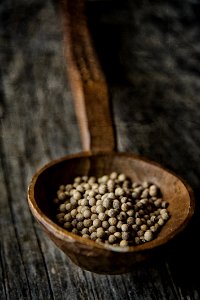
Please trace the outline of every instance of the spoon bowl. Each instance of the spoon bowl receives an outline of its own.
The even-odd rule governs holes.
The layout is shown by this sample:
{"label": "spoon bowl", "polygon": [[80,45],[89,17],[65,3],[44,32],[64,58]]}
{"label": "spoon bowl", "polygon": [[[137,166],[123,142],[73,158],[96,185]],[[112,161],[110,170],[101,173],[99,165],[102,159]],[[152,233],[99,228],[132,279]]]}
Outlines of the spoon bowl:
{"label": "spoon bowl", "polygon": [[[28,198],[30,208],[33,214],[48,235],[61,250],[70,257],[73,262],[84,269],[98,273],[111,274],[118,274],[130,271],[135,263],[144,260],[153,254],[176,235],[184,229],[193,214],[194,208],[194,203],[192,191],[184,182],[172,173],[164,169],[159,165],[140,158],[134,155],[123,153],[99,153],[95,154],[87,153],[81,153],[68,156],[49,163],[35,174],[29,187]],[[70,183],[74,177],[86,175],[91,176],[100,176],[110,173],[114,171],[126,174],[132,181],[140,183],[146,181],[155,183],[161,190],[164,200],[169,203],[168,210],[170,214],[170,218],[163,227],[158,235],[154,240],[140,245],[128,247],[121,247],[109,246],[105,244],[100,244],[69,232],[57,225],[55,217],[56,213],[53,203],[54,198],[59,185]]]}
{"label": "spoon bowl", "polygon": [[[56,245],[68,255],[74,263],[83,268],[94,272],[108,274],[117,274],[130,271],[135,263],[143,260],[154,253],[184,229],[194,212],[194,200],[192,191],[180,178],[156,164],[131,154],[117,153],[116,136],[110,106],[108,87],[97,58],[92,43],[86,20],[84,0],[61,0],[61,13],[63,21],[64,42],[69,82],[71,86],[76,113],[80,129],[81,138],[84,152],[72,155],[50,162],[35,174],[29,186],[28,197],[29,206],[36,219]],[[168,210],[170,214],[170,218],[154,240],[140,245],[128,247],[117,247],[97,243],[69,232],[56,224],[53,200],[60,185],[71,183],[76,176],[90,175],[98,177],[113,172],[123,173],[133,181],[140,183],[146,181],[156,184],[161,190],[164,201],[169,203]]]}

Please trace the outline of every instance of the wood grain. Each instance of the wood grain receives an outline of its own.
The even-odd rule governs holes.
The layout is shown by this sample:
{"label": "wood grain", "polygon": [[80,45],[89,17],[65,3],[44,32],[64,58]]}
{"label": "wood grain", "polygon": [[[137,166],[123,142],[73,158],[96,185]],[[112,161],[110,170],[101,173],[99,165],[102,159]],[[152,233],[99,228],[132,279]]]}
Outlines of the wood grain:
{"label": "wood grain", "polygon": [[85,9],[85,0],[78,0],[74,1],[62,0],[61,3],[60,12],[63,22],[63,33],[64,37],[63,44],[65,52],[68,75],[73,95],[73,99],[80,130],[83,150],[87,151],[91,150],[94,151],[106,150],[111,151],[116,148],[116,143],[112,118],[108,90],[106,81],[100,66],[93,46],[88,27]]}
{"label": "wood grain", "polygon": [[[1,1],[1,25],[0,29],[1,47],[0,107],[1,129],[0,137],[1,145],[0,189],[1,193],[0,206],[0,237],[1,241],[0,299],[101,299],[138,299],[188,299],[200,299],[199,276],[200,262],[197,238],[200,224],[198,201],[194,220],[183,236],[174,245],[173,250],[167,251],[164,259],[158,258],[144,265],[139,266],[126,275],[97,275],[78,268],[47,239],[31,216],[26,199],[27,186],[35,170],[50,160],[66,154],[79,152],[81,148],[69,87],[66,83],[66,73],[61,46],[62,40],[58,15],[50,1],[36,1],[26,2],[19,0],[16,4],[6,1]],[[200,172],[199,163],[200,131],[199,90],[199,66],[198,54],[200,50],[198,42],[199,28],[198,17],[193,13],[199,6],[190,0],[183,3],[159,2],[117,1],[114,6],[112,1],[90,1],[87,8],[94,40],[110,81],[110,90],[113,104],[118,143],[120,151],[134,152],[157,161],[185,178],[192,186],[198,200],[200,193],[199,184]],[[120,83],[118,74],[123,78],[126,84]]]}

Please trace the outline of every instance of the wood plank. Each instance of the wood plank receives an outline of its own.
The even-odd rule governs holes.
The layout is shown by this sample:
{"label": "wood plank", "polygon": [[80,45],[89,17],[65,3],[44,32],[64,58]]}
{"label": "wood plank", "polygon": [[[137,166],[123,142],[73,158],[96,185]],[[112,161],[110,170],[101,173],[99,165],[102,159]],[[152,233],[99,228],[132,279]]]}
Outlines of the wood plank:
{"label": "wood plank", "polygon": [[[74,265],[44,234],[31,216],[26,199],[26,191],[28,183],[35,170],[51,159],[81,150],[78,128],[76,123],[71,94],[68,87],[62,53],[59,20],[50,1],[45,1],[41,4],[38,0],[27,2],[20,0],[13,9],[11,2],[1,2],[2,11],[11,17],[3,17],[0,28],[2,77],[1,88],[1,160],[0,189],[1,193],[0,208],[1,217],[0,222],[1,249],[0,256],[0,299],[101,299],[142,299],[200,299],[200,290],[198,276],[200,264],[199,257],[199,247],[196,243],[199,225],[199,203],[195,220],[184,237],[164,260],[160,259],[138,266],[129,274],[112,276],[98,275],[84,271]],[[194,5],[186,1],[186,5],[169,4],[129,1],[125,4],[116,1],[115,9],[113,1],[90,1],[88,5],[94,36],[109,79],[118,138],[119,151],[128,151],[141,154],[159,162],[184,177],[199,195],[199,178],[200,174],[199,161],[199,88],[199,72],[200,66],[198,58],[199,45],[190,33],[197,37],[200,29],[195,22],[191,26],[180,23],[182,27],[172,27],[166,32],[162,31],[168,21],[173,26],[171,14],[185,12],[185,18],[196,20],[195,16],[190,15],[190,10],[194,11]],[[112,73],[109,69],[110,65],[115,67],[116,73],[120,75],[110,79]],[[173,39],[169,49],[162,36]],[[107,39],[102,48],[103,35],[107,30]],[[112,62],[110,56],[113,46],[115,51]],[[178,58],[184,58],[187,63],[179,63]],[[158,22],[164,22],[159,31]],[[186,245],[185,241],[192,243],[193,247]],[[130,35],[133,29],[136,33]],[[181,249],[181,254],[176,252]]]}

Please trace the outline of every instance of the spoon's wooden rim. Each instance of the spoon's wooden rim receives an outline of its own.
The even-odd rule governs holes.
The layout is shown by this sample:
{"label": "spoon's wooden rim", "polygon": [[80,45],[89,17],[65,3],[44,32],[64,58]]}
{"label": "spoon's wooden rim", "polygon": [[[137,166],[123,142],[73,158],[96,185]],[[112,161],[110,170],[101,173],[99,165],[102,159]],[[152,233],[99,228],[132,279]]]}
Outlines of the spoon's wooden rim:
{"label": "spoon's wooden rim", "polygon": [[[97,248],[117,252],[137,252],[150,250],[156,248],[165,244],[168,242],[184,229],[192,217],[194,213],[195,205],[195,201],[193,192],[190,186],[181,178],[174,173],[166,168],[164,168],[159,164],[137,155],[124,152],[102,152],[94,153],[87,151],[89,152],[82,152],[74,154],[67,155],[58,159],[52,161],[46,164],[36,172],[31,181],[28,187],[28,202],[30,209],[38,222],[42,224],[51,234],[64,241],[68,242],[72,242],[75,240],[81,244],[89,246],[93,248]],[[125,247],[118,247],[105,244],[96,243],[95,241],[89,240],[72,233],[61,227],[55,223],[42,212],[35,201],[34,192],[35,185],[40,174],[46,170],[46,169],[64,161],[76,158],[83,158],[95,156],[99,156],[100,155],[116,155],[125,157],[141,161],[152,165],[157,168],[161,169],[170,174],[174,176],[179,180],[180,180],[185,187],[189,195],[190,199],[190,204],[188,208],[188,213],[186,217],[180,225],[171,232],[159,240],[155,239],[149,242],[140,245]]]}

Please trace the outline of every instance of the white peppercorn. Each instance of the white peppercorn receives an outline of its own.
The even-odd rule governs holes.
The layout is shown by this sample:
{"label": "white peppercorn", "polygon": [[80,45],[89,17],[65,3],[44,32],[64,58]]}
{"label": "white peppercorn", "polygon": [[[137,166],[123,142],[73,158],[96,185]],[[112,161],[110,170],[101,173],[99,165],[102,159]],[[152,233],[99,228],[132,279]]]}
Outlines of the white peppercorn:
{"label": "white peppercorn", "polygon": [[78,222],[76,219],[73,219],[71,223],[73,227],[76,227]]}
{"label": "white peppercorn", "polygon": [[163,213],[161,215],[163,220],[165,221],[169,219],[169,215],[168,212]]}
{"label": "white peppercorn", "polygon": [[74,206],[77,204],[77,200],[73,197],[71,197],[70,200],[71,205]]}
{"label": "white peppercorn", "polygon": [[92,185],[93,184],[96,182],[96,178],[93,176],[91,176],[90,178],[89,176],[88,183]]}
{"label": "white peppercorn", "polygon": [[116,199],[114,200],[113,201],[113,208],[115,209],[119,209],[120,207],[120,201]]}
{"label": "white peppercorn", "polygon": [[124,231],[128,231],[129,227],[128,224],[123,224],[121,227],[121,229],[124,233]]}
{"label": "white peppercorn", "polygon": [[81,232],[82,236],[84,234],[89,234],[89,229],[87,228],[83,228]]}
{"label": "white peppercorn", "polygon": [[114,235],[117,239],[121,239],[122,237],[122,233],[118,231],[116,231],[115,233],[114,231]]}
{"label": "white peppercorn", "polygon": [[91,207],[91,211],[92,213],[96,213],[96,205],[95,205]]}
{"label": "white peppercorn", "polygon": [[92,240],[96,240],[97,238],[97,233],[95,231],[91,233],[90,237]]}
{"label": "white peppercorn", "polygon": [[114,235],[114,234],[110,235],[109,235],[108,239],[109,243],[114,244],[112,243],[116,242],[117,239]]}
{"label": "white peppercorn", "polygon": [[91,233],[95,231],[96,231],[96,227],[94,227],[93,225],[88,228],[90,229],[88,229],[90,233]]}
{"label": "white peppercorn", "polygon": [[81,221],[79,221],[76,226],[76,227],[80,232],[83,228],[83,222]]}
{"label": "white peppercorn", "polygon": [[86,219],[83,221],[83,225],[87,228],[91,227],[93,223],[94,222],[90,219]]}
{"label": "white peppercorn", "polygon": [[161,218],[160,217],[157,223],[158,225],[163,226],[164,224],[164,220]]}
{"label": "white peppercorn", "polygon": [[121,206],[121,210],[125,212],[129,210],[130,206],[126,203],[123,203]]}
{"label": "white peppercorn", "polygon": [[122,196],[124,193],[123,189],[119,187],[115,189],[115,195],[118,196]]}
{"label": "white peppercorn", "polygon": [[129,238],[129,234],[130,236],[129,232],[125,231],[126,232],[122,232],[122,239],[124,240],[128,240]]}
{"label": "white peppercorn", "polygon": [[138,230],[137,232],[137,236],[140,237],[142,237],[144,235],[144,231],[142,230]]}
{"label": "white peppercorn", "polygon": [[117,219],[113,217],[112,217],[108,219],[109,224],[114,226],[115,225],[117,224]]}
{"label": "white peppercorn", "polygon": [[113,234],[115,233],[117,229],[116,228],[115,226],[110,226],[108,229],[109,232]]}
{"label": "white peppercorn", "polygon": [[117,217],[118,220],[121,221],[125,220],[127,217],[127,216],[126,212],[120,212],[118,216]]}
{"label": "white peppercorn", "polygon": [[59,200],[63,200],[67,197],[66,196],[64,192],[59,192],[57,195],[57,196]]}
{"label": "white peppercorn", "polygon": [[71,203],[67,203],[66,205],[65,203],[65,207],[66,211],[70,211],[72,208],[72,207]]}
{"label": "white peppercorn", "polygon": [[128,242],[125,240],[121,240],[120,242],[120,246],[123,247],[127,247],[128,246]]}
{"label": "white peppercorn", "polygon": [[102,226],[104,229],[108,229],[110,225],[108,222],[109,221],[102,221]]}
{"label": "white peppercorn", "polygon": [[110,209],[107,214],[108,214],[109,217],[115,217],[117,215],[117,211],[114,209]]}
{"label": "white peppercorn", "polygon": [[105,221],[107,217],[105,213],[104,212],[100,212],[98,216],[99,220],[104,221]]}
{"label": "white peppercorn", "polygon": [[135,221],[136,220],[132,217],[128,217],[127,220],[127,224],[129,225],[133,225]]}
{"label": "white peppercorn", "polygon": [[136,233],[139,229],[139,226],[137,224],[133,224],[132,227],[132,228]]}
{"label": "white peppercorn", "polygon": [[119,229],[121,229],[121,227],[123,224],[124,223],[120,220],[119,222],[118,220],[116,227]]}
{"label": "white peppercorn", "polygon": [[140,228],[142,231],[146,231],[147,230],[147,226],[148,225],[144,224],[140,226]]}
{"label": "white peppercorn", "polygon": [[92,222],[93,221],[98,218],[98,215],[96,214],[92,214],[91,217]]}
{"label": "white peppercorn", "polygon": [[72,219],[71,213],[68,213],[64,215],[64,219],[66,222],[70,222]]}
{"label": "white peppercorn", "polygon": [[110,175],[110,178],[113,180],[117,179],[118,175],[116,172],[112,172]]}
{"label": "white peppercorn", "polygon": [[93,197],[89,199],[89,204],[92,208],[96,203],[95,197],[94,199]]}
{"label": "white peppercorn", "polygon": [[149,188],[149,195],[153,197],[157,196],[157,194],[158,190],[156,185],[151,185]]}
{"label": "white peppercorn", "polygon": [[140,218],[136,218],[135,222],[137,226],[138,225],[141,225],[142,223]]}
{"label": "white peppercorn", "polygon": [[154,201],[154,205],[157,207],[160,207],[162,202],[162,199],[158,198],[160,199],[158,199]]}
{"label": "white peppercorn", "polygon": [[83,214],[84,218],[90,218],[91,216],[91,211],[87,209],[85,210],[84,210]]}
{"label": "white peppercorn", "polygon": [[103,206],[107,209],[109,209],[112,205],[112,200],[109,198],[107,198],[103,200]]}
{"label": "white peppercorn", "polygon": [[109,192],[111,193],[108,193],[107,197],[111,199],[115,199],[115,194],[113,192]]}
{"label": "white peppercorn", "polygon": [[82,213],[78,213],[76,216],[76,219],[79,221],[83,221],[84,217]]}
{"label": "white peppercorn", "polygon": [[151,241],[153,238],[153,234],[151,230],[147,230],[144,234],[144,239],[147,241]]}
{"label": "white peppercorn", "polygon": [[99,194],[103,195],[104,194],[106,193],[107,188],[105,184],[101,184],[98,189]]}
{"label": "white peppercorn", "polygon": [[97,237],[99,238],[103,238],[105,236],[105,232],[103,228],[101,227],[99,228],[97,228]]}
{"label": "white peppercorn", "polygon": [[95,219],[93,222],[93,226],[97,228],[101,226],[101,221],[99,219]]}
{"label": "white peppercorn", "polygon": [[101,205],[97,205],[96,208],[96,212],[97,214],[105,212],[105,207],[102,206],[104,205],[99,204]]}
{"label": "white peppercorn", "polygon": [[135,213],[133,209],[129,209],[126,213],[129,217],[133,217]]}
{"label": "white peppercorn", "polygon": [[124,182],[126,178],[125,174],[119,174],[118,177],[119,182]]}

